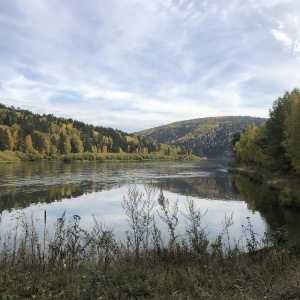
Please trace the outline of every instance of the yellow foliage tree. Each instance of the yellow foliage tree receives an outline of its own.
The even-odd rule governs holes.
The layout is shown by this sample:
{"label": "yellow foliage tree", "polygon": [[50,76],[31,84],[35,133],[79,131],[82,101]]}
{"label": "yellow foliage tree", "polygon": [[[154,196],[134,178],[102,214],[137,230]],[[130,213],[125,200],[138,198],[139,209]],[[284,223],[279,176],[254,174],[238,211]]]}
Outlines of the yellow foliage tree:
{"label": "yellow foliage tree", "polygon": [[33,149],[33,147],[31,135],[28,135],[25,137],[24,144],[25,151],[28,151]]}
{"label": "yellow foliage tree", "polygon": [[283,145],[286,151],[286,155],[291,161],[292,166],[300,176],[300,98],[298,93],[295,90],[290,96],[292,103],[291,115],[286,116],[286,128],[285,132],[286,138],[283,143]]}

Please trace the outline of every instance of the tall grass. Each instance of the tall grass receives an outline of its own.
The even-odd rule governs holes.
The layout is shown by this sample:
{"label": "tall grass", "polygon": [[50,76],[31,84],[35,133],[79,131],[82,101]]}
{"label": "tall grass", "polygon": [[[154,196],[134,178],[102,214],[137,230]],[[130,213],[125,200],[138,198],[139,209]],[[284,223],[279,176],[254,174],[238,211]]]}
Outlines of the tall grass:
{"label": "tall grass", "polygon": [[[297,256],[284,247],[281,231],[260,238],[254,233],[250,218],[243,228],[244,236],[240,238],[246,243],[237,242],[232,246],[230,239],[230,227],[233,223],[233,214],[223,220],[223,229],[213,242],[208,240],[206,230],[202,225],[202,220],[206,212],[202,213],[191,198],[185,202],[186,212],[179,212],[177,201],[172,206],[163,193],[148,185],[142,192],[135,186],[130,186],[122,202],[130,229],[126,233],[126,241],[117,242],[112,228],[103,224],[94,218],[94,226],[88,231],[80,226],[81,218],[76,214],[67,221],[65,212],[57,219],[50,234],[46,211],[43,220],[43,229],[38,231],[35,214],[28,217],[21,213],[15,220],[14,225],[8,232],[1,232],[0,272],[0,299],[158,299],[231,299],[235,297],[239,299],[269,298],[274,299],[296,299],[300,294],[300,264]],[[185,234],[177,234],[178,217],[179,213],[185,217]],[[157,218],[166,225],[169,233],[169,240],[163,241]]]}

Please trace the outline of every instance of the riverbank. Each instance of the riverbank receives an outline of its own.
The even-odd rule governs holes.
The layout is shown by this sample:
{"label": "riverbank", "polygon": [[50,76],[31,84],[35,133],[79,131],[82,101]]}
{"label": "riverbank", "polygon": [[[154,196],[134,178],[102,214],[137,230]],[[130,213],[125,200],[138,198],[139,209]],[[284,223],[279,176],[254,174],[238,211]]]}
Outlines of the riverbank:
{"label": "riverbank", "polygon": [[247,178],[252,182],[260,185],[264,185],[274,192],[275,198],[274,196],[274,201],[277,201],[279,205],[287,206],[292,207],[300,207],[300,180],[299,176],[291,173],[287,174],[280,173],[279,171],[275,172],[260,166],[256,166],[241,164],[234,162],[230,162],[229,165],[228,172],[233,173],[239,174]]}
{"label": "riverbank", "polygon": [[[199,226],[193,227],[187,224],[187,238],[181,239],[171,234],[169,243],[164,246],[161,242],[158,228],[151,230],[151,245],[145,243],[150,236],[145,235],[139,240],[140,229],[136,228],[128,235],[128,244],[117,243],[114,238],[113,230],[96,221],[93,230],[88,232],[80,226],[80,217],[76,215],[68,222],[63,214],[56,222],[54,235],[48,236],[46,228],[42,237],[37,234],[33,220],[21,220],[19,226],[7,233],[0,254],[0,299],[160,299],[291,299],[300,299],[300,256],[279,245],[273,240],[260,240],[255,233],[251,231],[251,224],[245,229],[246,237],[245,250],[237,244],[233,248],[224,247],[227,238],[225,229],[214,242],[209,243],[206,239],[206,234]],[[188,216],[187,221],[198,215],[196,211]],[[231,220],[225,220],[225,227],[230,226]],[[260,247],[268,243],[269,247],[260,250]],[[194,218],[194,226],[200,221]]]}
{"label": "riverbank", "polygon": [[[207,233],[202,225],[202,218],[206,215],[198,209],[194,200],[187,198],[185,204],[186,212],[181,212],[178,207],[178,203],[171,204],[161,191],[157,198],[155,190],[150,186],[140,192],[134,185],[128,191],[122,202],[130,229],[126,234],[126,240],[122,242],[115,239],[114,230],[93,217],[94,226],[88,231],[81,224],[80,215],[74,215],[68,220],[65,212],[59,216],[54,224],[47,224],[47,211],[39,221],[43,223],[44,229],[36,225],[38,221],[34,213],[29,217],[22,213],[14,219],[11,229],[6,232],[0,231],[1,238],[0,257],[0,299],[159,299],[298,299],[300,295],[300,264],[299,253],[286,247],[281,241],[281,232],[266,233],[261,237],[253,231],[253,227],[248,217],[248,224],[243,227],[243,235],[238,240],[230,238],[230,228],[234,222],[233,215],[224,218],[222,230],[213,241],[208,240]],[[154,217],[154,205],[159,211],[159,217],[163,223],[160,227],[168,229],[169,240],[162,239],[162,233]],[[185,217],[185,233],[178,235],[177,230],[179,213]]]}
{"label": "riverbank", "polygon": [[65,162],[78,161],[141,161],[146,160],[146,161],[169,160],[177,161],[196,160],[202,160],[207,158],[196,156],[192,154],[180,155],[166,155],[159,153],[154,153],[146,154],[142,153],[138,154],[134,153],[94,153],[90,152],[80,153],[67,154],[65,155],[43,156],[37,153],[25,153],[18,151],[0,151],[0,163],[9,162],[33,161],[46,160],[61,160]]}
{"label": "riverbank", "polygon": [[299,281],[300,267],[299,258],[288,253],[282,251],[272,253],[260,259],[255,260],[248,256],[231,255],[224,258],[218,257],[201,258],[201,256],[194,256],[174,259],[174,253],[166,253],[165,259],[157,259],[148,255],[137,261],[129,254],[116,262],[105,267],[97,264],[91,267],[81,267],[77,269],[71,268],[67,265],[46,267],[33,265],[29,266],[21,262],[13,268],[3,268],[0,277],[0,299],[108,299],[225,299],[300,299],[300,293]]}
{"label": "riverbank", "polygon": [[81,154],[77,153],[73,154],[64,155],[60,157],[64,162],[79,161],[152,161],[165,160],[175,161],[198,160],[202,160],[207,158],[191,155],[193,154],[187,155],[165,155],[158,153],[145,154],[125,153],[83,153]]}

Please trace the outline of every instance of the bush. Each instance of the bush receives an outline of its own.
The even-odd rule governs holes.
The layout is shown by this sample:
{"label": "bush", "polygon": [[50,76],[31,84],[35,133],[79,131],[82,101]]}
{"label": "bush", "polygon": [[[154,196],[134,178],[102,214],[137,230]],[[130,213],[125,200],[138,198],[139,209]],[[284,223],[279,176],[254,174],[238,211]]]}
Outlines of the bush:
{"label": "bush", "polygon": [[5,162],[18,162],[22,160],[17,156],[15,152],[6,150],[5,151],[1,151],[0,154],[0,161]]}

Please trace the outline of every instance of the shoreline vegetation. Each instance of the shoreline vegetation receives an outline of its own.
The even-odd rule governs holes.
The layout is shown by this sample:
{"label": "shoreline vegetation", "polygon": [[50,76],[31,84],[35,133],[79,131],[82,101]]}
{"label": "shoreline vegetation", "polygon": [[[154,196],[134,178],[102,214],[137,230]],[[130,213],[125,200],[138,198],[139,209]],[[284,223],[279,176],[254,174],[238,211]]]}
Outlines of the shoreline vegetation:
{"label": "shoreline vegetation", "polygon": [[[64,212],[56,221],[50,233],[46,210],[42,219],[37,220],[35,215],[27,216],[21,213],[14,221],[14,226],[7,232],[1,232],[0,267],[0,299],[298,299],[300,295],[300,268],[299,253],[285,247],[284,232],[267,233],[261,237],[254,232],[249,217],[243,229],[243,236],[238,240],[231,241],[230,228],[234,221],[233,215],[224,218],[222,232],[212,241],[208,240],[206,231],[201,222],[206,213],[198,210],[193,200],[187,198],[185,204],[185,212],[179,212],[177,202],[171,204],[163,194],[151,186],[145,186],[143,190],[139,190],[134,186],[130,186],[122,202],[130,229],[126,233],[126,239],[122,242],[116,240],[113,229],[95,219],[93,228],[88,231],[81,227],[80,216],[76,215],[67,220]],[[185,217],[185,234],[179,236],[176,229],[179,213]],[[169,237],[167,241],[162,240],[162,233],[156,222],[159,217],[168,231]],[[43,224],[39,230],[37,221]]]}
{"label": "shoreline vegetation", "polygon": [[146,161],[169,160],[185,161],[188,160],[203,160],[207,158],[201,157],[191,154],[175,155],[166,155],[159,153],[142,154],[130,153],[94,153],[90,152],[80,153],[74,153],[62,155],[43,156],[37,153],[26,153],[19,151],[0,151],[0,163],[11,162],[31,161],[54,160],[60,160],[65,162],[80,161],[102,161],[100,162],[109,161],[141,161],[148,160]]}
{"label": "shoreline vegetation", "polygon": [[300,208],[300,177],[292,172],[289,174],[270,170],[261,166],[250,165],[242,164],[235,162],[230,162],[229,165],[228,172],[237,174],[241,175],[246,178],[253,183],[259,185],[265,185],[270,191],[274,193],[274,204],[278,204],[282,206],[292,207],[296,207]]}
{"label": "shoreline vegetation", "polygon": [[[276,100],[269,112],[269,119],[258,127],[254,124],[250,125],[241,133],[237,133],[233,140],[234,147],[233,154],[235,161],[231,165],[229,171],[237,173],[249,178],[250,181],[268,186],[270,190],[273,190],[277,197],[278,204],[285,206],[296,207],[300,207],[300,130],[300,90],[295,88],[291,93],[287,92]],[[276,204],[275,198],[273,203]]]}

